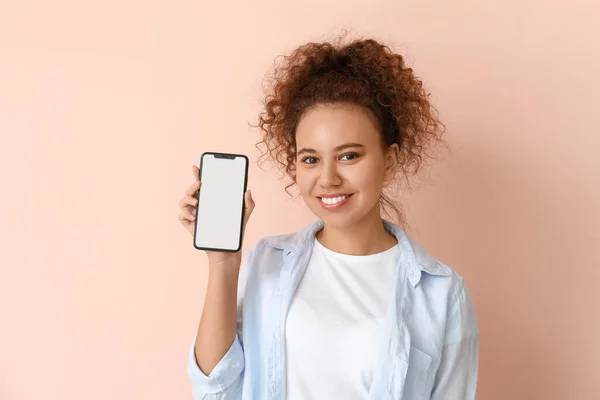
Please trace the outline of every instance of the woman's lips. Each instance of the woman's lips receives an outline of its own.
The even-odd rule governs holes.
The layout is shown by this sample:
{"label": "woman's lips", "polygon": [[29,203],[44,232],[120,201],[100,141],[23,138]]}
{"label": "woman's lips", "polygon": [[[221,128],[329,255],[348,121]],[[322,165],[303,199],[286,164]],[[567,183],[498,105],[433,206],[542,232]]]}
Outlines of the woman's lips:
{"label": "woman's lips", "polygon": [[344,195],[333,197],[318,197],[320,205],[324,208],[328,210],[338,209],[344,205],[348,203],[349,199],[351,198],[353,194],[347,194],[349,195]]}

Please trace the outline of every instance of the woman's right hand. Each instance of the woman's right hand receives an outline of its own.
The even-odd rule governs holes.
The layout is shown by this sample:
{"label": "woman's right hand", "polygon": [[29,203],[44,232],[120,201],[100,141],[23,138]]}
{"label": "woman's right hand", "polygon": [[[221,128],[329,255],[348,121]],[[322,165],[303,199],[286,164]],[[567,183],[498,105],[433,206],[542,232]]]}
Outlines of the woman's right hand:
{"label": "woman's right hand", "polygon": [[[187,231],[193,236],[194,232],[194,227],[196,216],[196,207],[198,203],[198,191],[201,187],[201,181],[199,181],[199,168],[193,164],[192,169],[194,177],[194,183],[188,187],[183,198],[179,201],[179,206],[181,210],[179,214],[179,220]],[[241,251],[235,252],[213,251],[205,250],[208,256],[210,265],[235,265],[239,267],[241,264]],[[245,194],[245,205],[243,222],[242,227],[242,237],[244,234],[246,226],[255,206],[255,202],[252,198],[250,190],[247,190]]]}

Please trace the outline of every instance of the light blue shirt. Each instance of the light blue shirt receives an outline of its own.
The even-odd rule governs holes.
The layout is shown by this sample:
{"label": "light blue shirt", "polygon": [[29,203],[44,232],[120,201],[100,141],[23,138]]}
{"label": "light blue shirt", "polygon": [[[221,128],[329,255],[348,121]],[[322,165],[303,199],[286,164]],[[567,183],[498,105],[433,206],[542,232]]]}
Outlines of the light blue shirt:
{"label": "light blue shirt", "polygon": [[[471,297],[461,276],[425,251],[396,224],[383,219],[385,229],[396,237],[401,251],[394,284],[376,357],[368,399],[421,400],[429,399],[468,400],[475,399],[478,369],[479,330]],[[199,368],[194,353],[195,337],[189,351],[187,371],[192,385],[193,399],[250,400],[285,400],[286,389],[285,320],[296,289],[309,262],[316,234],[323,226],[323,221],[319,220],[297,232],[263,238],[249,250],[240,273],[238,292],[238,319],[236,336],[228,351],[207,377]]]}

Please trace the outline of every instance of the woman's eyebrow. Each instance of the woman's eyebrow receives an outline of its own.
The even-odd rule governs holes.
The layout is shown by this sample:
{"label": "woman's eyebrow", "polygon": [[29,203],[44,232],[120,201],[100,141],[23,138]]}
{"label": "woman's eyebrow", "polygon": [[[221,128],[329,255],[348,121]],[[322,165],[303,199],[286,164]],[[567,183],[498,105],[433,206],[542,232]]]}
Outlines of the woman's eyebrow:
{"label": "woman's eyebrow", "polygon": [[[337,146],[334,148],[334,152],[338,152],[344,150],[348,148],[363,148],[365,147],[361,144],[353,142],[349,142],[344,144]],[[304,153],[315,154],[316,152],[317,151],[311,148],[302,148],[297,152],[297,156]]]}

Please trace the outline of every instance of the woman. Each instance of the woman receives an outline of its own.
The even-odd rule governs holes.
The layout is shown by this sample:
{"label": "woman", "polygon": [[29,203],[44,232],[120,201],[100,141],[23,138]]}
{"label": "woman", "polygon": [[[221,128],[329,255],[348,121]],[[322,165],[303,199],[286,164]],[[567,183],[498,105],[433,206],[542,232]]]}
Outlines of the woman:
{"label": "woman", "polygon": [[[396,176],[406,177],[417,172],[433,144],[442,144],[442,127],[421,83],[405,65],[402,57],[375,40],[356,40],[349,43],[309,43],[298,48],[276,68],[259,122],[267,155],[282,166],[312,212],[319,220],[296,233],[261,238],[250,250],[241,268],[241,253],[207,252],[210,270],[206,297],[198,332],[190,349],[188,370],[195,399],[348,399],[475,399],[478,361],[478,328],[471,298],[461,276],[426,252],[397,225],[381,217],[380,206],[391,206],[403,221],[399,208],[382,191]],[[181,202],[180,220],[192,235],[200,181],[190,186]],[[244,230],[256,204],[247,190]],[[199,176],[197,167],[192,167],[195,179]]]}

